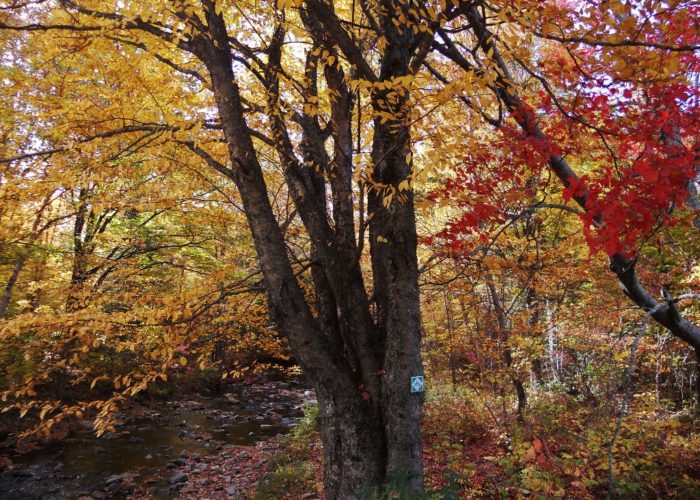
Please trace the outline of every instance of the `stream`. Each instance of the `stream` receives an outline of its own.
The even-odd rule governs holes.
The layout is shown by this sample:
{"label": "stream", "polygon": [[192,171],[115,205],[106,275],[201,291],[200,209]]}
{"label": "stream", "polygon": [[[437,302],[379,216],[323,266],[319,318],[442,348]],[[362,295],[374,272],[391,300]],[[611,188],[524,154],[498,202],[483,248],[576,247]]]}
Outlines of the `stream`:
{"label": "stream", "polygon": [[311,395],[296,382],[267,382],[235,387],[233,391],[216,398],[199,396],[173,401],[165,401],[140,408],[136,415],[123,414],[118,416],[121,422],[116,433],[108,433],[97,439],[91,429],[91,422],[86,422],[69,438],[23,455],[5,455],[14,463],[10,469],[0,473],[0,497],[4,500],[16,499],[115,498],[124,498],[136,487],[143,487],[157,498],[171,498],[177,496],[177,488],[172,486],[172,470],[185,463],[183,457],[198,458],[219,453],[225,445],[251,446],[277,435],[287,433],[295,425]]}

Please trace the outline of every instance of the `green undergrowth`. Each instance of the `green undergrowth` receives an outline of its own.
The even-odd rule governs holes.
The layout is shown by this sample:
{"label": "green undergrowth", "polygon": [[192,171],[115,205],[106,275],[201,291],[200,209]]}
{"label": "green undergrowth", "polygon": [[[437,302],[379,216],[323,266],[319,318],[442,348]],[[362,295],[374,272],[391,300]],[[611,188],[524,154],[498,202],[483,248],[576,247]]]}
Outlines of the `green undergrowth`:
{"label": "green undergrowth", "polygon": [[310,460],[319,441],[318,412],[318,405],[307,405],[304,410],[304,414],[299,423],[288,436],[283,439],[282,445],[283,451],[275,455],[270,459],[268,472],[265,477],[260,483],[254,498],[258,500],[284,498],[297,498],[301,495],[316,491],[316,482],[314,465]]}

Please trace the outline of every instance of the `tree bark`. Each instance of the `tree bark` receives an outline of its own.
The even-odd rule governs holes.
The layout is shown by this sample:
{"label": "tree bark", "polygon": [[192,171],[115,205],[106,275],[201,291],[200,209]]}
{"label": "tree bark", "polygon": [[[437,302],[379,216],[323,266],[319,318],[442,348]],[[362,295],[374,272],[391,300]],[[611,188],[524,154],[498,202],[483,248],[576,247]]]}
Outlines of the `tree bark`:
{"label": "tree bark", "polygon": [[353,391],[349,394],[333,394],[321,387],[317,387],[317,394],[319,405],[319,420],[323,448],[324,480],[324,490],[327,498],[338,499],[354,498],[359,494],[364,496],[376,494],[384,481],[387,460],[386,443],[381,416],[374,413],[371,403],[360,398]]}
{"label": "tree bark", "polygon": [[[387,193],[375,188],[368,198],[368,206],[370,213],[370,246],[374,276],[374,290],[378,314],[377,322],[385,337],[382,390],[388,451],[387,471],[389,475],[407,478],[411,489],[417,492],[423,492],[423,476],[420,425],[422,417],[423,393],[410,393],[411,376],[424,375],[420,351],[421,331],[418,282],[417,239],[412,190],[399,192],[387,203]],[[379,118],[375,118],[372,157],[373,164],[372,180],[378,185],[398,186],[412,176],[412,163],[408,159],[410,148],[410,131],[407,125],[408,103],[406,96],[390,97],[388,91],[379,91],[372,96],[375,110],[389,113],[395,118],[384,122]],[[383,34],[389,40],[382,59],[379,80],[387,80],[407,74],[409,67],[410,46],[415,39],[410,29],[400,30],[393,22],[393,16],[385,16],[382,21]],[[389,12],[409,8],[407,3],[385,2],[384,8]]]}
{"label": "tree bark", "polygon": [[[332,104],[332,134],[335,146],[333,160],[325,154],[323,134],[314,119],[304,119],[302,153],[328,175],[333,204],[333,227],[329,223],[324,179],[298,160],[281,114],[272,113],[273,137],[289,190],[311,241],[313,258],[312,271],[317,309],[314,315],[294,275],[281,230],[270,205],[262,169],[244,116],[231,58],[225,23],[209,1],[204,1],[210,37],[195,39],[191,49],[207,66],[229,153],[230,168],[219,164],[216,168],[234,181],[241,195],[267,289],[270,316],[290,341],[293,352],[317,391],[324,456],[326,498],[353,498],[362,493],[375,495],[391,473],[406,474],[413,489],[422,492],[422,468],[420,430],[422,394],[410,394],[410,376],[421,375],[417,256],[413,201],[410,193],[389,207],[382,205],[383,194],[375,193],[370,232],[378,314],[373,319],[357,255],[351,194],[352,144],[351,129],[352,101],[338,70],[326,68],[324,75],[329,86],[338,93]],[[374,174],[377,181],[396,184],[411,175],[406,159],[409,146],[407,127],[397,132],[382,124],[375,132],[374,156],[383,160],[376,161]],[[284,33],[280,25],[268,47],[269,62],[263,77],[268,91],[268,106],[273,110],[280,107],[277,75],[281,68],[281,49]],[[406,39],[383,69],[385,79],[406,70],[408,44]],[[307,74],[314,74],[313,61],[307,58]],[[376,243],[379,234],[389,241],[380,248]]]}
{"label": "tree bark", "polygon": [[448,291],[445,291],[443,295],[444,303],[445,307],[446,323],[448,333],[449,351],[448,356],[452,387],[453,392],[455,392],[457,388],[457,373],[454,332],[454,327],[453,314],[451,304],[451,298]]}
{"label": "tree bark", "polygon": [[[26,252],[22,252],[16,259],[10,276],[3,291],[2,297],[0,299],[0,319],[5,317],[8,311],[13,291],[26,262],[27,258]],[[51,202],[52,192],[45,197],[42,204],[37,213],[33,222],[31,231],[27,240],[28,245],[34,244],[45,229],[46,230],[49,226],[48,224],[41,228],[39,227],[45,211]]]}
{"label": "tree bark", "polygon": [[3,295],[0,299],[0,318],[4,318],[6,316],[9,306],[13,290],[18,280],[20,274],[23,268],[27,258],[26,254],[23,253],[17,257],[10,276],[6,285],[3,291]]}
{"label": "tree bark", "polygon": [[509,337],[508,322],[505,311],[499,297],[491,274],[487,271],[486,276],[486,281],[496,317],[499,333],[498,338],[504,345],[503,362],[509,373],[517,398],[517,416],[518,420],[522,420],[527,404],[527,394],[522,380],[513,372],[512,367],[513,362],[512,355],[512,351],[509,344]]}
{"label": "tree bark", "polygon": [[700,349],[695,349],[696,365],[696,370],[695,393],[695,397],[696,413],[700,414]]}

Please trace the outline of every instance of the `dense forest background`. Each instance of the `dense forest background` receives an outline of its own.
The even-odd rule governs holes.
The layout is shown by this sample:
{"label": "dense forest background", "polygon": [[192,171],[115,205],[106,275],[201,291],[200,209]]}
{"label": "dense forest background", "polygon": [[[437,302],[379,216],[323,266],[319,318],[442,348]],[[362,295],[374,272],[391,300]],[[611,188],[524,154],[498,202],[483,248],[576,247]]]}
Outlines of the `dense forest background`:
{"label": "dense forest background", "polygon": [[[700,199],[698,195],[698,6],[684,1],[430,2],[175,1],[153,4],[61,0],[1,2],[0,21],[0,390],[13,444],[30,448],[61,438],[78,420],[92,420],[97,436],[119,430],[114,415],[131,401],[166,399],[183,392],[215,394],[253,374],[276,372],[293,377],[307,367],[308,383],[319,392],[321,428],[306,431],[325,445],[324,468],[348,457],[327,455],[334,415],[323,413],[340,391],[363,422],[385,423],[388,454],[357,471],[383,470],[367,484],[386,484],[394,446],[388,409],[409,392],[404,374],[424,374],[426,390],[422,423],[419,399],[405,413],[422,436],[425,485],[408,480],[409,491],[450,491],[462,497],[689,498],[700,496],[700,307]],[[327,475],[326,488],[342,497],[351,479]],[[308,303],[308,320],[324,334],[314,337],[298,318]],[[421,321],[409,306],[414,282]],[[300,462],[321,451],[302,447]],[[248,168],[260,174],[248,185]]]}

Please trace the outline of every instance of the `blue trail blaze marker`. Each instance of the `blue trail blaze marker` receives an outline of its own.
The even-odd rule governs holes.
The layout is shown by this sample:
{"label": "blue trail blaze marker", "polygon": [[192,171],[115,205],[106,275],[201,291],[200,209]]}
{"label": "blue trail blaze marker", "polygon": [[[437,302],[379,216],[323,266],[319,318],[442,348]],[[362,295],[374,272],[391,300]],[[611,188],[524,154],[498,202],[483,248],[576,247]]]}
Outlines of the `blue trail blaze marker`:
{"label": "blue trail blaze marker", "polygon": [[424,392],[424,377],[422,376],[412,376],[411,379],[410,385],[411,389],[411,393],[417,393]]}

